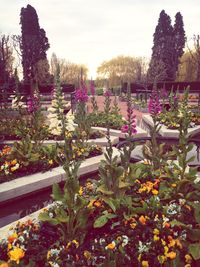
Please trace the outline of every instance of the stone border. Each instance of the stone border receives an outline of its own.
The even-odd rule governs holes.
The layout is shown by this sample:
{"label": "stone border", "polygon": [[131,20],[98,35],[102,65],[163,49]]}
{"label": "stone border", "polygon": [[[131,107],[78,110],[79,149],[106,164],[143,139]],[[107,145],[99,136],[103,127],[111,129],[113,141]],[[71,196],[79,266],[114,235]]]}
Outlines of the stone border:
{"label": "stone border", "polygon": [[[44,173],[38,173],[19,178],[1,184],[0,187],[0,202],[4,202],[13,199],[41,189],[46,188],[50,186],[55,183],[58,183],[65,180],[65,172],[62,167],[58,167]],[[81,163],[78,174],[81,175],[87,174],[98,170],[99,165],[101,160],[104,159],[104,155],[101,155],[87,159]],[[120,152],[115,148],[113,148],[114,150],[114,156],[119,156]]]}
{"label": "stone border", "polygon": [[[138,126],[136,127],[137,133],[133,135],[135,136],[133,137],[138,138],[147,137],[148,135],[148,133],[143,129]],[[126,134],[121,132],[120,130],[110,129],[110,135],[112,136],[116,136],[120,138],[125,138],[126,136]],[[92,127],[92,129],[98,130],[103,132],[106,133],[107,131],[107,129],[102,127]]]}
{"label": "stone border", "polygon": [[[107,141],[106,137],[100,137],[102,138],[90,139],[86,143],[93,144],[93,143],[102,147],[104,147],[108,145],[108,141]],[[52,145],[57,143],[60,144],[64,144],[64,140],[57,140],[59,141],[53,140],[46,140],[41,144],[44,145]],[[116,145],[119,141],[119,137],[115,136],[110,136],[111,141],[112,145]],[[1,141],[0,143],[4,145],[13,145],[14,142],[21,141],[19,140],[14,141],[12,140],[8,140],[4,141]],[[33,141],[32,143],[34,143]]]}
{"label": "stone border", "polygon": [[[162,125],[160,130],[159,133],[161,136],[166,137],[173,138],[177,138],[178,140],[179,136],[179,131],[175,129],[169,129],[164,125]],[[191,136],[196,135],[194,134],[200,133],[200,125],[196,126],[192,128],[189,128],[188,131],[188,137]],[[143,115],[142,118],[142,120],[146,123],[151,126],[153,126],[153,120],[151,116],[152,115]]]}

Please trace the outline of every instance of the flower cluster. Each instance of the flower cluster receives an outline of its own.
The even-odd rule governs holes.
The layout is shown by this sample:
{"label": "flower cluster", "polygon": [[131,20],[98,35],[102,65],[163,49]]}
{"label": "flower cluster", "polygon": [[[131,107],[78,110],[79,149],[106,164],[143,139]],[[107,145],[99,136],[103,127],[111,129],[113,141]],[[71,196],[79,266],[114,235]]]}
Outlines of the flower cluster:
{"label": "flower cluster", "polygon": [[5,161],[0,167],[0,171],[4,171],[2,172],[6,175],[10,175],[14,172],[20,168],[20,166],[19,162],[15,159],[11,161]]}
{"label": "flower cluster", "polygon": [[153,91],[150,98],[148,106],[149,113],[153,116],[155,116],[159,114],[162,110],[162,107],[160,102],[159,97],[156,91]]}
{"label": "flower cluster", "polygon": [[76,88],[75,97],[76,102],[81,103],[79,102],[85,103],[87,102],[89,97],[88,96],[87,91],[85,87],[77,89]]}
{"label": "flower cluster", "polygon": [[37,96],[31,96],[33,97],[29,97],[27,100],[27,109],[29,113],[33,113],[34,112],[38,109],[39,105],[39,100]]}
{"label": "flower cluster", "polygon": [[[129,129],[129,125],[127,124],[123,125],[121,128],[121,132],[124,133],[128,133]],[[136,134],[137,133],[136,124],[135,123],[131,125],[131,132],[132,134]]]}

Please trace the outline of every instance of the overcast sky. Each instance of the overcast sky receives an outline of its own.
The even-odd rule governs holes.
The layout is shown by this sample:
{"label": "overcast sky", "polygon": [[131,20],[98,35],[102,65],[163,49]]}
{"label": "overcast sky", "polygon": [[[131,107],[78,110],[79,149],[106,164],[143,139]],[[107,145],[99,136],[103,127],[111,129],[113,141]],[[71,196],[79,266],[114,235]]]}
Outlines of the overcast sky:
{"label": "overcast sky", "polygon": [[95,77],[96,68],[104,61],[119,55],[150,57],[153,40],[153,34],[158,21],[159,15],[162,9],[171,17],[173,24],[175,14],[179,11],[183,16],[186,34],[189,39],[195,34],[200,34],[200,0],[32,0],[28,1],[24,0],[0,0],[1,13],[0,30],[1,33],[16,34],[20,34],[21,29],[19,24],[20,18],[20,10],[28,4],[32,5],[36,9],[39,19],[40,27],[45,30],[51,47],[48,52],[48,58],[54,51],[59,58],[64,58],[72,62],[86,64],[89,69],[89,75]]}

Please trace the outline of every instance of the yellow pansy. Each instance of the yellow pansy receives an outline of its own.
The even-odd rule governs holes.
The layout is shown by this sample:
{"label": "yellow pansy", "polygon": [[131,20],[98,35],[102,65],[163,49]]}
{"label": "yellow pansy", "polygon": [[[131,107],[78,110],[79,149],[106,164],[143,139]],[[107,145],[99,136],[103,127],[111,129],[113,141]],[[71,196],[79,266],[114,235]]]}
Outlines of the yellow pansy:
{"label": "yellow pansy", "polygon": [[191,263],[192,262],[192,258],[188,253],[187,255],[186,253],[185,258],[186,263]]}
{"label": "yellow pansy", "polygon": [[81,186],[79,190],[79,195],[82,195],[83,193],[83,187]]}
{"label": "yellow pansy", "polygon": [[167,255],[166,256],[171,259],[177,258],[176,257],[176,252],[170,251],[172,252],[167,253]]}
{"label": "yellow pansy", "polygon": [[157,191],[159,190],[153,189],[152,192],[153,195],[158,195],[159,192]]}
{"label": "yellow pansy", "polygon": [[153,231],[154,236],[155,235],[159,235],[160,233],[160,232],[156,227]]}
{"label": "yellow pansy", "polygon": [[85,252],[84,250],[84,255],[87,260],[89,260],[91,257],[91,253],[90,252],[86,250]]}
{"label": "yellow pansy", "polygon": [[166,257],[163,255],[158,255],[157,260],[158,258],[159,263],[162,264],[166,261]]}
{"label": "yellow pansy", "polygon": [[148,261],[142,261],[142,267],[149,267],[149,265]]}
{"label": "yellow pansy", "polygon": [[24,257],[25,253],[21,248],[17,247],[14,248],[14,249],[8,252],[8,255],[11,261],[15,261],[18,265],[21,258],[22,259]]}
{"label": "yellow pansy", "polygon": [[160,240],[160,237],[156,235],[154,235],[153,239],[155,242]]}

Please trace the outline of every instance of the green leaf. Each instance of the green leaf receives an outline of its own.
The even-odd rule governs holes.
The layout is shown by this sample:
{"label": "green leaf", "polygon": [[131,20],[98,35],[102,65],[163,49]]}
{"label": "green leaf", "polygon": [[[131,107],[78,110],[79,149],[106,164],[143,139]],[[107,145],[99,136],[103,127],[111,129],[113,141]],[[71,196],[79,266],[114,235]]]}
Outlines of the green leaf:
{"label": "green leaf", "polygon": [[38,217],[40,221],[46,221],[53,225],[58,225],[59,223],[56,219],[49,217],[49,215],[45,212],[41,213],[40,213]]}
{"label": "green leaf", "polygon": [[197,244],[190,244],[189,247],[189,252],[195,260],[199,260],[200,258],[200,243],[195,243]]}
{"label": "green leaf", "polygon": [[186,224],[183,223],[176,220],[172,220],[170,223],[172,227],[177,226],[181,226],[186,227]]}
{"label": "green leaf", "polygon": [[114,200],[110,199],[112,198],[103,197],[103,200],[106,201],[104,202],[108,204],[113,211],[114,213],[116,210],[116,208]]}
{"label": "green leaf", "polygon": [[142,172],[143,171],[139,168],[138,168],[135,173],[135,177],[138,178],[139,178]]}
{"label": "green leaf", "polygon": [[56,201],[62,201],[63,199],[63,194],[61,189],[59,185],[57,184],[53,184],[52,192],[53,194],[53,199]]}
{"label": "green leaf", "polygon": [[107,214],[103,215],[96,219],[93,226],[95,227],[93,228],[100,228],[104,226],[108,221],[108,220],[116,217],[116,215],[114,214],[105,213]]}
{"label": "green leaf", "polygon": [[105,185],[102,185],[97,188],[97,192],[100,192],[107,195],[111,195],[115,192],[107,190],[105,187]]}

